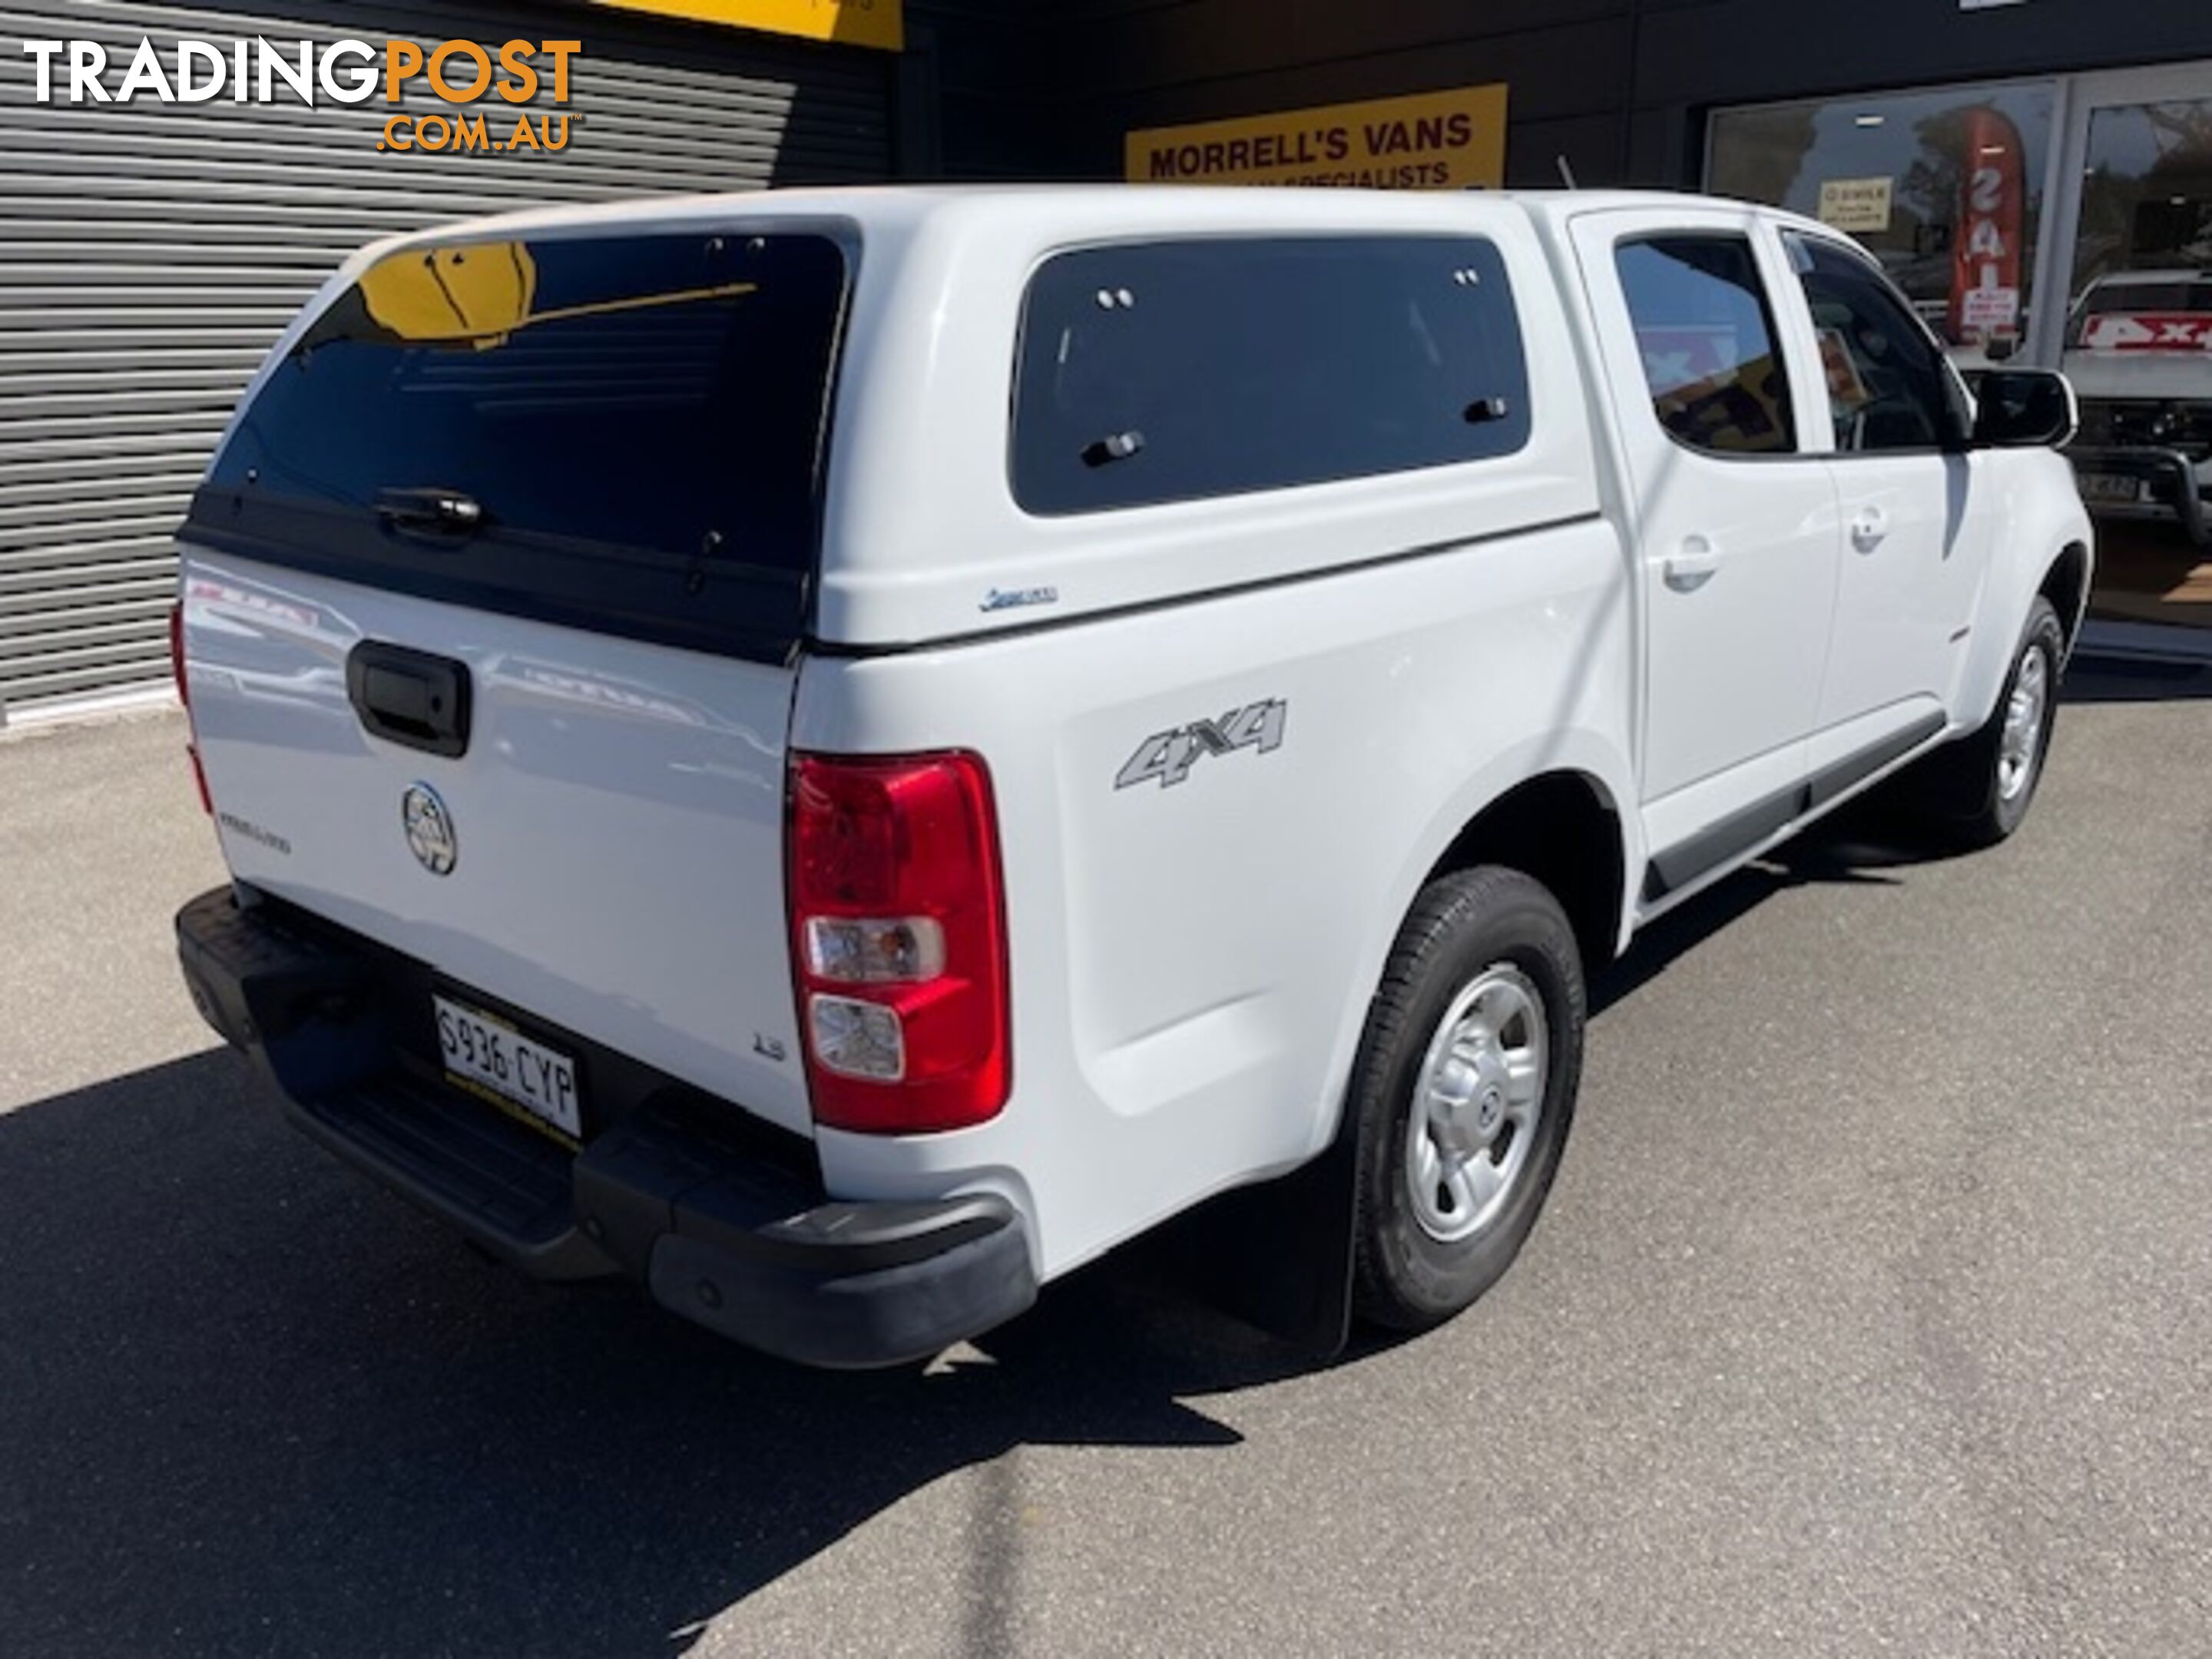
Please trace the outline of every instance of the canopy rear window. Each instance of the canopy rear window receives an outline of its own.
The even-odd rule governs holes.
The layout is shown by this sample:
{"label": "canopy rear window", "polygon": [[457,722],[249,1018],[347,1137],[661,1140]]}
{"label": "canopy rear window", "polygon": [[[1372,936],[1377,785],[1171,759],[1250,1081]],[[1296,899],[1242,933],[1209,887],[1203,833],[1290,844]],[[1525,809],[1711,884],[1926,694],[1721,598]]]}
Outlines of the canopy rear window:
{"label": "canopy rear window", "polygon": [[735,234],[471,242],[412,247],[377,262],[307,331],[254,398],[196,505],[190,534],[246,554],[439,599],[704,648],[778,655],[801,635],[818,540],[820,479],[836,352],[849,280],[843,249],[825,235]]}

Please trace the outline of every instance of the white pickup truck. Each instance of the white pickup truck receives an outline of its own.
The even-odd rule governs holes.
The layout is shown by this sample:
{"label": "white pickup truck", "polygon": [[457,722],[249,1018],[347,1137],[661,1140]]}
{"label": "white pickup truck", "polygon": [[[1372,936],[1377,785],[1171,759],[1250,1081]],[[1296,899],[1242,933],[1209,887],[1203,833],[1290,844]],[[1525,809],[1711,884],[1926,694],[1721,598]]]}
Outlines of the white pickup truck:
{"label": "white pickup truck", "polygon": [[298,1127],[514,1264],[548,1279],[629,1274],[666,1306],[757,1348],[823,1365],[908,1363],[1017,1315],[1047,1282],[1204,1201],[1296,1329],[1340,1342],[1351,1315],[1414,1329],[1461,1310],[1502,1273],[1535,1222],[1575,1108],[1589,973],[1650,920],[1882,780],[1962,842],[2002,838],[2029,805],[2090,575],[2091,531],[2063,459],[2073,403],[2057,376],[1995,373],[1973,399],[1874,262],[1820,225],[1723,201],[1621,194],[1451,196],[1093,188],[767,194],[526,213],[377,245],[333,277],[255,378],[183,527],[176,661],[202,787],[234,878],[177,918],[184,975],[208,1021],[261,1066]]}
{"label": "white pickup truck", "polygon": [[2196,544],[2212,543],[2212,270],[2181,269],[2116,271],[2089,283],[2069,315],[2061,365],[2080,400],[2081,431],[2068,450],[2077,468],[2083,500],[2102,515],[2172,522]]}

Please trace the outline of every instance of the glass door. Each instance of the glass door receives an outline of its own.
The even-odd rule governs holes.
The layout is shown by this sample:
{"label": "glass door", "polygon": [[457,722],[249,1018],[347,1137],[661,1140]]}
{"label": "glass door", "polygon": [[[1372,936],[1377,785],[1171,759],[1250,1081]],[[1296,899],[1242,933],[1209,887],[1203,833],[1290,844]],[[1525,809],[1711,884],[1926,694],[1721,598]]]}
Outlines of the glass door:
{"label": "glass door", "polygon": [[2212,622],[2212,606],[2184,600],[2212,533],[2212,63],[2079,76],[2069,85],[2062,165],[2070,186],[2061,203],[2046,283],[2063,283],[2064,311],[2047,307],[2034,342],[2037,357],[2058,362],[2073,381],[2082,406],[2082,429],[2075,452],[2084,496],[2106,522],[2109,582],[2100,582],[2100,608],[2118,614],[2146,614],[2137,599],[2155,599],[2156,620]]}

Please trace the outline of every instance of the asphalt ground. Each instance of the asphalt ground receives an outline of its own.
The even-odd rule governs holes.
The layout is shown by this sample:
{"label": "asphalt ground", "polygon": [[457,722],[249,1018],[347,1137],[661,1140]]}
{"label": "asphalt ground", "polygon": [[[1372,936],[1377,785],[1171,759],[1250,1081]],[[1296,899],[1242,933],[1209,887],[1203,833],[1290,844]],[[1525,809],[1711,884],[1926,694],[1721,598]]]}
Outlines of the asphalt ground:
{"label": "asphalt ground", "polygon": [[749,1357],[618,1291],[547,1290],[494,1269],[293,1134],[196,1021],[170,963],[168,916],[221,872],[185,776],[173,714],[9,738],[0,754],[0,1650],[27,1655],[1302,1654],[2182,1656],[2212,1652],[2212,670],[2191,679],[2077,678],[2039,804],[2022,835],[1994,854],[1942,861],[1870,840],[1866,814],[1737,878],[1656,929],[1599,982],[1580,1116],[1546,1218],[1506,1282],[1453,1326],[1316,1368],[1121,1261],[1054,1287],[1035,1314],[927,1376],[827,1376]]}

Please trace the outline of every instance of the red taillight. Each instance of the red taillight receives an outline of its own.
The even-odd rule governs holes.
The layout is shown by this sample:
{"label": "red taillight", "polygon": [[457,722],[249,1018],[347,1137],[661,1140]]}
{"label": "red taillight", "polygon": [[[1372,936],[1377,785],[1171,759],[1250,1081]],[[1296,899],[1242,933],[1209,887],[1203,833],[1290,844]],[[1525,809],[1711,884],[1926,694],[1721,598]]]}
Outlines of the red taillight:
{"label": "red taillight", "polygon": [[[184,611],[180,603],[173,604],[169,614],[168,634],[170,658],[175,689],[191,726],[191,702],[184,643]],[[212,816],[211,798],[196,742],[188,739],[187,751],[197,790],[204,811]]]}
{"label": "red taillight", "polygon": [[188,709],[190,705],[189,690],[186,678],[184,645],[184,616],[182,604],[179,602],[172,605],[168,617],[168,636],[169,653],[174,686],[182,704]]}
{"label": "red taillight", "polygon": [[992,1119],[1006,1104],[1011,1081],[1006,945],[995,810],[988,769],[973,753],[949,752],[896,758],[795,755],[792,763],[788,857],[792,949],[814,1115],[824,1127],[873,1133],[928,1133],[968,1127]]}

